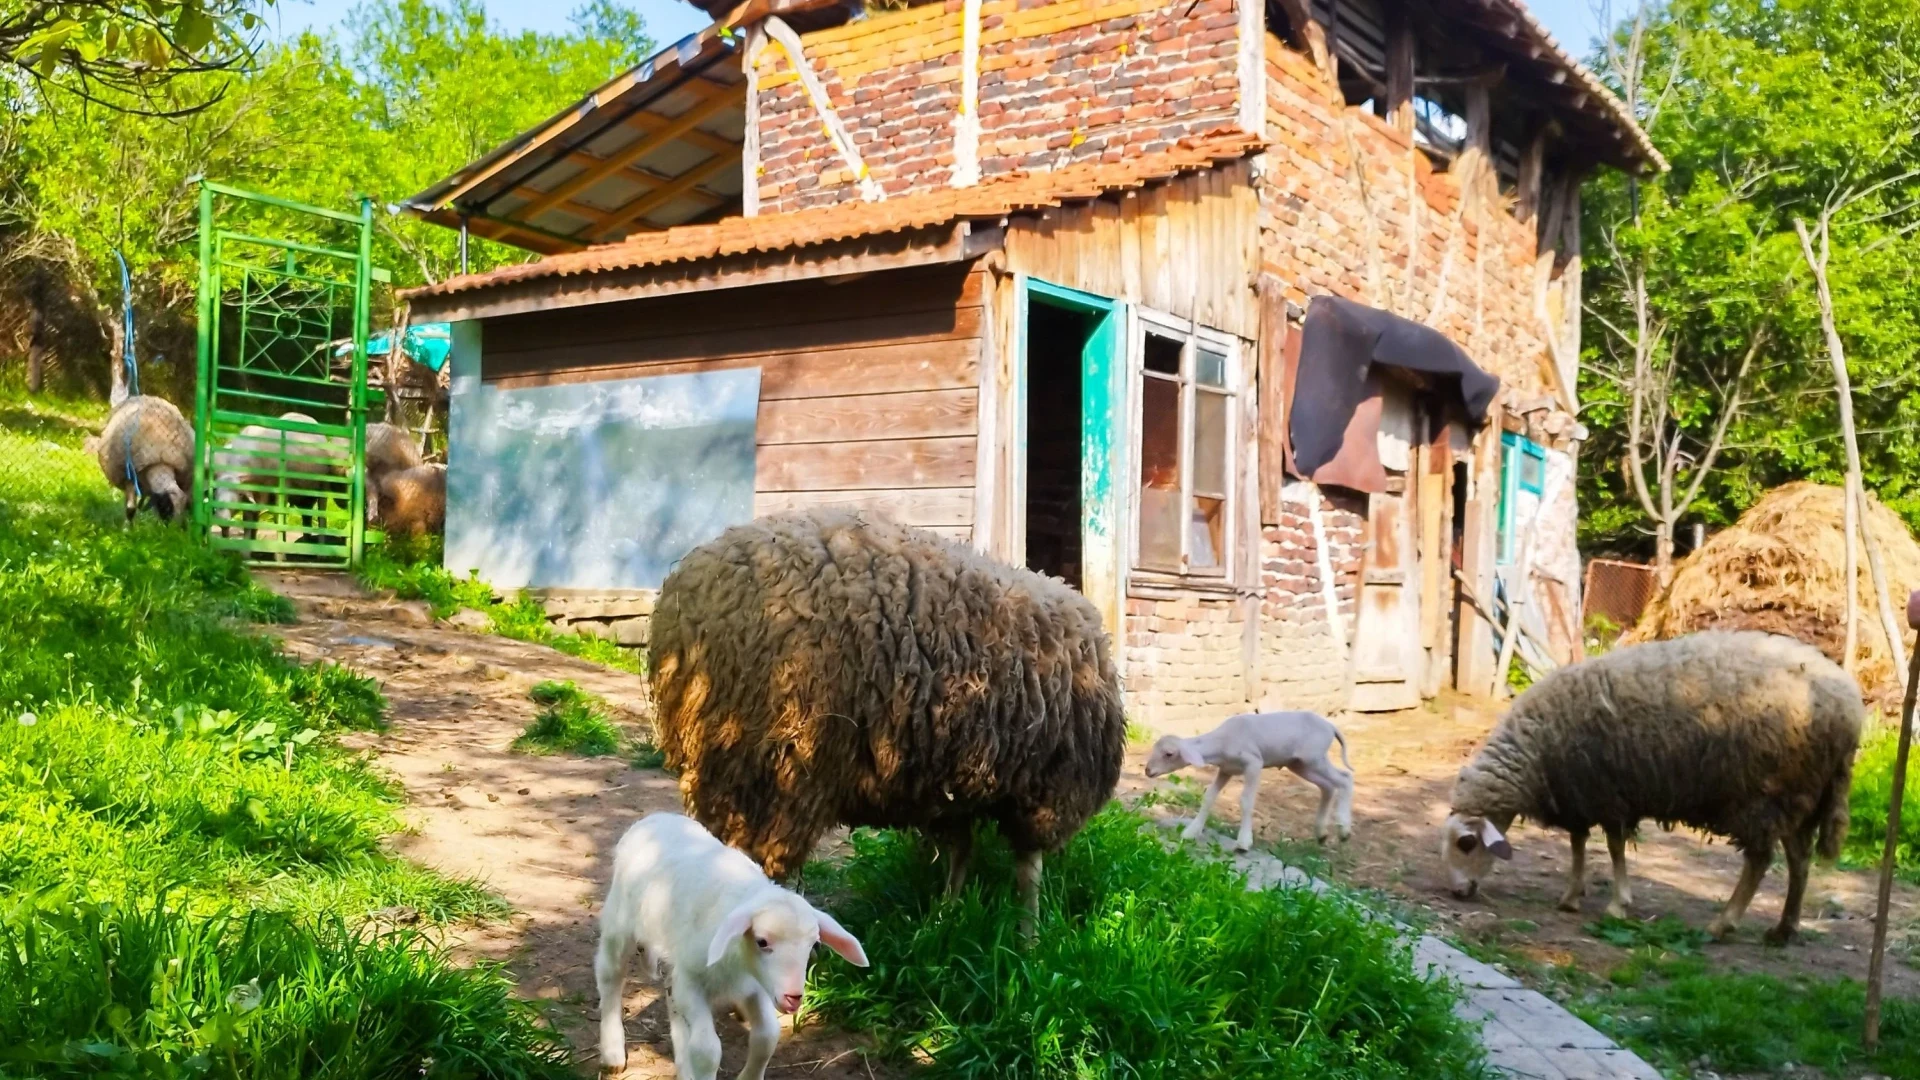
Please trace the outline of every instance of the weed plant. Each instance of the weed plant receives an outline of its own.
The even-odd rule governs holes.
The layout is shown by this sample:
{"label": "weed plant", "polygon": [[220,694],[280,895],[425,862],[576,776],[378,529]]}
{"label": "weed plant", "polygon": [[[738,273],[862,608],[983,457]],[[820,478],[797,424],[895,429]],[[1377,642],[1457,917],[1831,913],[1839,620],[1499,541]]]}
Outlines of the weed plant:
{"label": "weed plant", "polygon": [[626,740],[622,731],[604,713],[598,698],[581,690],[571,681],[545,681],[533,687],[528,696],[543,709],[511,746],[514,750],[536,754],[566,753],[589,757],[610,755],[619,751]]}
{"label": "weed plant", "polygon": [[0,404],[3,426],[0,435],[0,555],[0,897],[0,1075],[335,1076],[569,1076],[552,1034],[513,998],[496,970],[459,968],[411,933],[377,936],[365,929],[376,910],[405,906],[433,922],[501,913],[502,904],[479,888],[390,857],[383,849],[399,794],[334,735],[379,725],[384,704],[375,684],[334,665],[299,666],[251,626],[287,618],[285,603],[253,585],[240,564],[145,516],[129,529],[95,463],[76,448],[86,428],[26,404]]}
{"label": "weed plant", "polygon": [[[1897,723],[1883,724],[1865,740],[1855,760],[1850,801],[1851,819],[1843,859],[1849,865],[1878,867],[1882,858],[1891,801],[1891,785],[1898,733]],[[1896,847],[1896,865],[1899,875],[1909,882],[1920,882],[1920,751],[1910,755],[1904,796],[1900,835]]]}
{"label": "weed plant", "polygon": [[440,537],[411,538],[393,537],[369,547],[356,576],[363,587],[393,592],[398,598],[426,600],[435,618],[444,618],[466,607],[488,615],[492,632],[508,638],[544,644],[569,655],[636,674],[645,674],[644,657],[637,651],[596,636],[554,630],[539,602],[524,593],[508,601],[497,600],[493,587],[473,575],[460,579],[444,569]]}
{"label": "weed plant", "polygon": [[1300,889],[1251,893],[1229,865],[1198,863],[1166,845],[1142,815],[1115,805],[1101,812],[1045,869],[1041,916],[1031,948],[1019,943],[1010,854],[989,834],[977,845],[972,883],[952,900],[940,900],[943,874],[906,833],[858,831],[846,864],[809,866],[806,882],[865,945],[873,967],[861,972],[832,959],[816,963],[809,1007],[846,1028],[873,1032],[894,1055],[929,1062],[929,1077],[1117,1078],[1312,1077],[1438,1079],[1487,1076],[1474,1034],[1453,1013],[1454,991],[1414,974],[1406,945],[1349,899]]}

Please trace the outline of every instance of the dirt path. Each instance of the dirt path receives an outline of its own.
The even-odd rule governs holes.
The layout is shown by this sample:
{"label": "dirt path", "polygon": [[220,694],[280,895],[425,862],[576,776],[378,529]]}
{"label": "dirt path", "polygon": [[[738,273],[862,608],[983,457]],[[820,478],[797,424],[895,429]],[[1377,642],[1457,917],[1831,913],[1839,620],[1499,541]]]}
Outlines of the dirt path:
{"label": "dirt path", "polygon": [[[408,831],[394,839],[397,852],[452,875],[477,878],[506,899],[517,912],[509,921],[454,931],[459,950],[506,962],[523,995],[542,1002],[552,1021],[571,1039],[584,1072],[593,1068],[597,998],[591,973],[599,904],[608,878],[613,847],[628,825],[649,811],[680,808],[676,781],[660,771],[632,769],[619,757],[529,756],[508,748],[537,712],[526,691],[539,680],[569,680],[607,700],[637,725],[646,713],[645,680],[536,645],[429,624],[424,607],[368,598],[337,574],[262,574],[263,582],[295,601],[299,621],[277,630],[290,653],[305,661],[328,659],[378,680],[389,702],[389,729],[345,741],[368,750],[406,789]],[[830,1080],[898,1076],[848,1037],[812,1024],[784,1037],[769,1074]],[[671,1050],[660,992],[631,979],[627,1003],[628,1077],[672,1076]],[[744,1029],[724,1018],[719,1025],[725,1049],[722,1076],[738,1070],[744,1053]]]}
{"label": "dirt path", "polygon": [[[1627,951],[1587,935],[1581,927],[1601,918],[1611,885],[1604,844],[1597,832],[1589,846],[1587,901],[1579,916],[1556,910],[1569,856],[1566,836],[1523,824],[1515,829],[1513,862],[1499,865],[1475,899],[1457,902],[1446,890],[1438,868],[1437,838],[1454,778],[1494,723],[1490,709],[1442,699],[1431,707],[1401,713],[1342,717],[1357,780],[1354,840],[1325,850],[1334,879],[1381,890],[1436,916],[1436,931],[1498,946],[1547,967],[1577,966],[1599,977],[1626,960]],[[1875,875],[1816,866],[1804,906],[1802,941],[1785,950],[1765,948],[1760,934],[1779,918],[1785,867],[1777,865],[1764,882],[1734,940],[1704,950],[1715,967],[1780,975],[1866,976]],[[1629,853],[1636,919],[1673,915],[1700,928],[1722,907],[1741,869],[1736,850],[1686,832],[1664,833],[1649,824]],[[1317,792],[1288,774],[1268,773],[1254,817],[1260,843],[1292,838],[1310,841]],[[1890,936],[1889,993],[1920,994],[1920,889],[1898,886]],[[1240,787],[1234,781],[1217,801],[1213,816],[1238,827]],[[1154,786],[1142,777],[1143,753],[1135,748],[1128,760],[1122,791],[1142,791]]]}

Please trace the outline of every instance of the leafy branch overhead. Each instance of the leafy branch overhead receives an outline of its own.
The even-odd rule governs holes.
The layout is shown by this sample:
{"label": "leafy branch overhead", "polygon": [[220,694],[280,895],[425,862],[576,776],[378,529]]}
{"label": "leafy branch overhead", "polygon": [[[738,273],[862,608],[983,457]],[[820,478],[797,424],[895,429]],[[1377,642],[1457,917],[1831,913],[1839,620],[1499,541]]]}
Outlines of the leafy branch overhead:
{"label": "leafy branch overhead", "polygon": [[[7,0],[0,4],[0,55],[40,81],[60,81],[66,90],[92,98],[132,95],[135,100],[120,103],[137,111],[179,113],[182,108],[145,100],[160,84],[182,74],[225,70],[251,59],[262,23],[261,10],[275,0],[55,0],[43,3]],[[184,108],[205,107],[210,98]]]}

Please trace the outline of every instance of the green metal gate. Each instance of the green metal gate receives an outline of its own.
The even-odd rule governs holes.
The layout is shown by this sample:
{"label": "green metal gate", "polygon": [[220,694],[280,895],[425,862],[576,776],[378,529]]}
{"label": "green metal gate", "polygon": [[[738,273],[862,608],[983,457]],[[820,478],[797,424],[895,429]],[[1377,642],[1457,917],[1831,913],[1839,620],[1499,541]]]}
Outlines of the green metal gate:
{"label": "green metal gate", "polygon": [[[368,400],[366,355],[370,306],[372,207],[364,198],[357,214],[328,210],[203,181],[200,196],[200,261],[196,419],[195,521],[214,547],[257,558],[333,567],[356,565],[362,554],[365,509],[364,452]],[[270,231],[296,233],[302,241],[260,235]]]}

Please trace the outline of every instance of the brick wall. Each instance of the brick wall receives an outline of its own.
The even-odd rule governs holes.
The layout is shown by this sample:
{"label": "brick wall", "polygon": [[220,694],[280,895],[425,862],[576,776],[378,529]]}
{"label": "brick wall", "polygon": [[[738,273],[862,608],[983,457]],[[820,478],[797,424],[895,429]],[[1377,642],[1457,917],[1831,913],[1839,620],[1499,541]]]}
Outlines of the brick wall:
{"label": "brick wall", "polygon": [[[1262,708],[1303,708],[1332,712],[1347,704],[1348,678],[1345,644],[1353,624],[1366,532],[1364,499],[1338,493],[1317,493],[1304,481],[1285,486],[1278,525],[1263,528],[1260,664]],[[1330,624],[1323,588],[1323,565],[1330,573],[1341,626]],[[1317,508],[1327,549],[1323,561],[1311,516]]]}
{"label": "brick wall", "polygon": [[[1164,148],[1183,136],[1214,130],[1234,121],[1239,103],[1237,0],[988,0],[982,5],[979,89],[979,157],[982,176]],[[888,194],[944,186],[951,178],[961,82],[962,6],[959,0],[949,0],[882,14],[806,36],[806,54],[875,182]],[[761,208],[768,213],[859,198],[854,177],[844,166],[803,88],[780,49],[768,48],[760,57]]]}
{"label": "brick wall", "polygon": [[1159,599],[1135,595],[1128,597],[1124,641],[1126,703],[1129,717],[1161,733],[1194,734],[1211,729],[1226,717],[1247,708],[1242,608],[1232,596],[1177,595]]}

